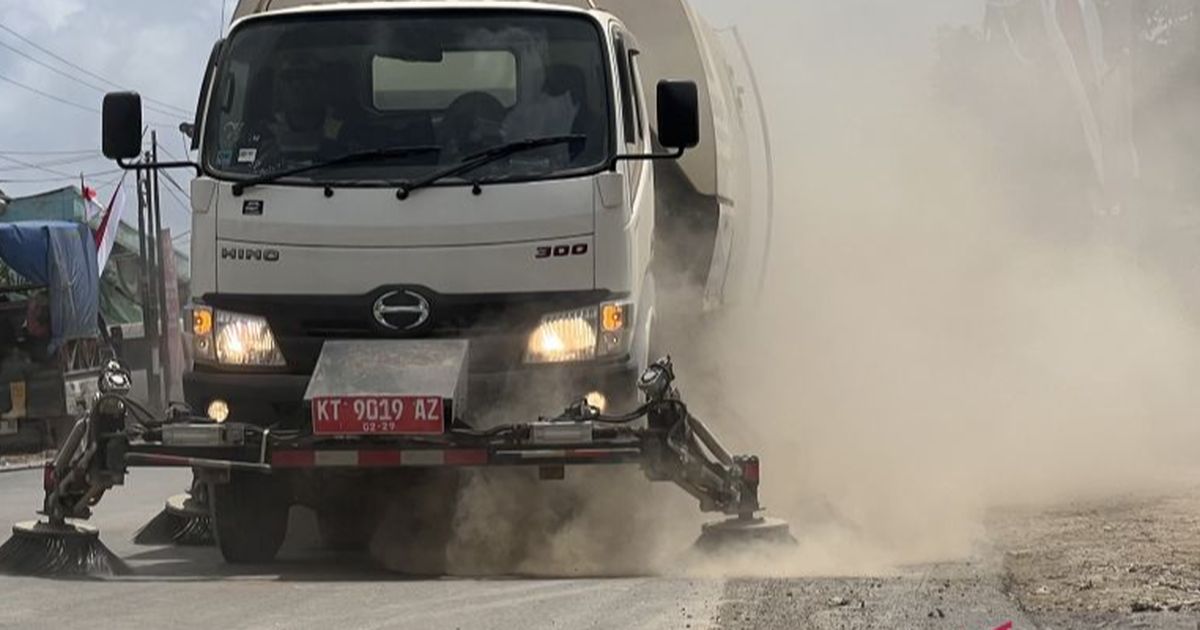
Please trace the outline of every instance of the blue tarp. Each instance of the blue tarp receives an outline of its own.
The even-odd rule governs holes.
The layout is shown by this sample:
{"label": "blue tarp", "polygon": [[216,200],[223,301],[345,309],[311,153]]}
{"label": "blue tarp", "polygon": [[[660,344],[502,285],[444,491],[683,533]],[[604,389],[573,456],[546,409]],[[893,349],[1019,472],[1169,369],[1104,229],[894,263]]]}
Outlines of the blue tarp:
{"label": "blue tarp", "polygon": [[30,281],[48,287],[50,296],[51,338],[50,351],[55,351],[67,340],[98,336],[99,280],[97,254],[93,236],[87,226],[80,223],[56,221],[28,221],[11,223],[0,223],[0,259],[17,273]]}

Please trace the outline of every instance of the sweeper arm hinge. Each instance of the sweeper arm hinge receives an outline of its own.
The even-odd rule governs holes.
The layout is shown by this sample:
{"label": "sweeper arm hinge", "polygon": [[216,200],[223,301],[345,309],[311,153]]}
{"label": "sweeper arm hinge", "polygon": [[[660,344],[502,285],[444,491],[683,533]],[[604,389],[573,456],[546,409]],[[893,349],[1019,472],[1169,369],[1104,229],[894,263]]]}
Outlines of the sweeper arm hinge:
{"label": "sweeper arm hinge", "polygon": [[703,422],[691,414],[674,385],[675,376],[672,361],[668,356],[652,364],[639,380],[639,387],[647,397],[648,428],[643,435],[644,470],[649,479],[656,481],[671,481],[699,500],[702,511],[750,517],[761,510],[758,500],[759,460],[753,456],[733,456],[721,444]]}
{"label": "sweeper arm hinge", "polygon": [[84,519],[91,517],[91,509],[111,487],[123,484],[126,469],[125,460],[128,443],[126,424],[127,408],[126,400],[131,387],[130,375],[118,362],[110,361],[101,374],[99,386],[100,394],[90,413],[79,418],[51,463],[44,470],[45,499],[42,513],[53,523],[62,524],[67,518]]}

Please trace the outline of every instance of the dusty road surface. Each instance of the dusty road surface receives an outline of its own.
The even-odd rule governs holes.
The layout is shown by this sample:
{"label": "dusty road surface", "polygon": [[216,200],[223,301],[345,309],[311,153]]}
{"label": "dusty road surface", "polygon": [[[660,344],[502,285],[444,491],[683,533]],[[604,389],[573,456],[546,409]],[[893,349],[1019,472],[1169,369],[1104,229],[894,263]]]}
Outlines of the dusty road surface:
{"label": "dusty road surface", "polygon": [[1152,496],[1133,496],[1104,501],[1092,501],[1040,512],[1012,512],[997,520],[991,536],[1004,551],[1005,573],[1012,595],[1045,627],[1107,627],[1200,628],[1200,490]]}
{"label": "dusty road surface", "polygon": [[[66,627],[82,623],[93,628],[169,627],[180,628],[796,628],[996,628],[1011,620],[1014,628],[1072,628],[1115,627],[1196,628],[1200,607],[1200,552],[1191,533],[1200,513],[1200,500],[1186,496],[1012,516],[999,522],[994,532],[994,546],[982,545],[978,556],[964,561],[899,569],[891,575],[817,578],[727,578],[688,576],[566,577],[557,579],[523,577],[414,579],[377,569],[365,556],[327,554],[301,535],[290,538],[279,563],[269,567],[234,569],[224,566],[213,548],[134,547],[128,541],[135,528],[155,513],[163,498],[186,485],[187,475],[179,471],[137,470],[127,486],[106,498],[96,519],[109,546],[133,565],[138,575],[90,582],[0,577],[0,628]],[[5,524],[28,517],[39,496],[38,471],[0,474],[0,518]],[[298,510],[293,522],[307,518]]]}

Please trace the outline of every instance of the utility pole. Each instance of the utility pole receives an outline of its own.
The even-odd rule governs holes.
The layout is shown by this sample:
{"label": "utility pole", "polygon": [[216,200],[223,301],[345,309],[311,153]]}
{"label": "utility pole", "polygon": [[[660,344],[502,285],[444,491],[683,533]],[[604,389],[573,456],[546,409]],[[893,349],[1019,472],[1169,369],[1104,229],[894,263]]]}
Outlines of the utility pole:
{"label": "utility pole", "polygon": [[[162,387],[164,408],[170,393],[168,376],[171,372],[171,368],[167,343],[169,343],[166,333],[169,329],[169,324],[166,319],[168,311],[166,301],[167,292],[165,285],[163,253],[164,244],[160,240],[163,234],[159,174],[156,168],[152,173],[153,215],[155,245],[153,254],[154,260],[154,277],[157,298],[156,303],[157,311],[156,330],[159,334],[156,340],[160,366],[159,374]],[[152,145],[152,158],[154,163],[158,163],[158,145],[156,132],[152,131],[151,137]]]}
{"label": "utility pole", "polygon": [[150,244],[148,231],[150,219],[148,180],[146,168],[137,168],[136,173],[138,213],[139,263],[139,295],[142,313],[143,333],[140,345],[142,351],[138,353],[143,359],[146,372],[147,392],[151,406],[157,405],[161,395],[160,384],[156,376],[157,372],[155,322],[152,305],[153,301],[149,254]]}

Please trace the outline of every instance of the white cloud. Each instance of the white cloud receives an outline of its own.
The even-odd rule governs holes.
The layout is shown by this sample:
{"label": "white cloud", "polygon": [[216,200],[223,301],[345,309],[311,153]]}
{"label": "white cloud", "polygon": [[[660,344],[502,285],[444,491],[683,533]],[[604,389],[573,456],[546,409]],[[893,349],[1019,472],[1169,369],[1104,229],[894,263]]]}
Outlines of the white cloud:
{"label": "white cloud", "polygon": [[86,5],[80,0],[8,0],[0,4],[3,10],[0,14],[4,16],[6,24],[10,22],[23,26],[37,28],[47,28],[52,31],[57,30],[63,26],[69,18],[83,11]]}
{"label": "white cloud", "polygon": [[33,12],[47,23],[52,30],[58,30],[68,18],[82,11],[84,7],[83,3],[77,0],[38,0],[34,5]]}

